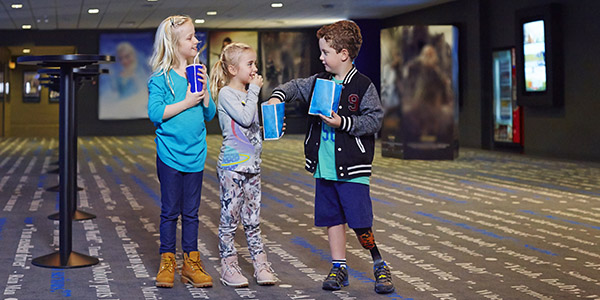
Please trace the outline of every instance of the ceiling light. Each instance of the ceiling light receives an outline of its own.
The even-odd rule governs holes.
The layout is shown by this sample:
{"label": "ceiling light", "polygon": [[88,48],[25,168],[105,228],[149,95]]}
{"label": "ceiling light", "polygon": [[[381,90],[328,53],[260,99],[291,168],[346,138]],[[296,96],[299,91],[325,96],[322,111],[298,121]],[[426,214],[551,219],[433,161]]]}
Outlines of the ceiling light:
{"label": "ceiling light", "polygon": [[15,3],[11,5],[11,8],[16,9],[21,9],[23,6],[23,4],[19,3]]}
{"label": "ceiling light", "polygon": [[156,2],[159,0],[146,0],[149,2]]}
{"label": "ceiling light", "polygon": [[197,24],[201,24],[205,23],[205,20],[203,19],[195,19],[194,23],[195,22]]}
{"label": "ceiling light", "polygon": [[25,48],[21,51],[26,54],[27,54],[31,52],[31,49],[27,48]]}
{"label": "ceiling light", "polygon": [[88,8],[88,13],[91,14],[97,14],[99,13],[99,9],[97,8],[90,8],[89,10]]}
{"label": "ceiling light", "polygon": [[217,15],[217,11],[208,11],[207,10],[206,15],[208,15],[212,16]]}
{"label": "ceiling light", "polygon": [[31,29],[32,27],[32,25],[28,24],[24,24],[23,26],[22,24],[22,29]]}
{"label": "ceiling light", "polygon": [[283,3],[271,3],[271,7],[275,8],[279,8],[283,7]]}

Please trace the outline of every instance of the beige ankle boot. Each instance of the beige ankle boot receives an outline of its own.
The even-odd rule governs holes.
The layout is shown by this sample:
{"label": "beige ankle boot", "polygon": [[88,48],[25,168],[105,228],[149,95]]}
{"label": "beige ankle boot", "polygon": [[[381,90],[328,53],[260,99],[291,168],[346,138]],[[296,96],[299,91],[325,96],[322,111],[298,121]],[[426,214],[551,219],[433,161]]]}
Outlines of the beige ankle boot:
{"label": "beige ankle boot", "polygon": [[254,276],[256,280],[259,285],[274,285],[277,281],[274,272],[271,267],[271,263],[268,263],[266,253],[259,253],[254,259],[253,263],[255,271]]}
{"label": "beige ankle boot", "polygon": [[247,278],[242,275],[241,270],[238,263],[237,255],[233,255],[222,259],[221,264],[222,269],[221,272],[221,281],[224,285],[238,288],[241,287],[247,287],[249,283],[248,282]]}
{"label": "beige ankle boot", "polygon": [[175,253],[161,253],[161,260],[160,265],[156,279],[156,283],[155,283],[157,287],[163,287],[172,288],[174,285],[174,276],[176,268]]}
{"label": "beige ankle boot", "polygon": [[196,287],[212,287],[212,277],[205,271],[198,251],[192,251],[188,253],[184,253],[184,258],[183,265],[181,273],[181,282],[185,283],[189,283]]}

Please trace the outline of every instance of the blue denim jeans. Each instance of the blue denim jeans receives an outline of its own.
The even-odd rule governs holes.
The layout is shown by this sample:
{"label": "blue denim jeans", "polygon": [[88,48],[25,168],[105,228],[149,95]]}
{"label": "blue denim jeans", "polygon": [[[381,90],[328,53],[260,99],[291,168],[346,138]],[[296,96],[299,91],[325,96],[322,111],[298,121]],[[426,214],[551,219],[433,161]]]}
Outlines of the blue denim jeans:
{"label": "blue denim jeans", "polygon": [[176,249],[176,239],[177,221],[180,215],[182,219],[182,227],[181,242],[182,250],[187,253],[191,251],[198,251],[197,243],[199,222],[198,217],[198,211],[201,199],[201,195],[203,176],[203,172],[187,173],[178,171],[166,165],[157,156],[157,171],[160,184],[161,193],[160,238],[160,254],[167,252],[175,253]]}

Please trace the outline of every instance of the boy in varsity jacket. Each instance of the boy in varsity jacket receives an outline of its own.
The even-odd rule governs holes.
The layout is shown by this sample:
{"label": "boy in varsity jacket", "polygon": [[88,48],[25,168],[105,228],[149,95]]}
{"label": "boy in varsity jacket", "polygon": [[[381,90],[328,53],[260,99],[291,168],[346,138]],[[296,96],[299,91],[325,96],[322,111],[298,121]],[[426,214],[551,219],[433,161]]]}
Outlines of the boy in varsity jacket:
{"label": "boy in varsity jacket", "polygon": [[306,78],[292,80],[275,88],[269,100],[269,104],[297,100],[306,102],[310,101],[317,77],[330,80],[343,85],[337,114],[333,111],[331,117],[308,115],[307,131],[304,143],[306,160],[305,167],[316,178],[315,193],[315,226],[327,227],[332,260],[332,267],[322,286],[326,290],[338,290],[349,284],[346,260],[346,248],[345,223],[354,230],[362,246],[371,252],[374,265],[375,289],[376,293],[390,293],[394,291],[390,270],[381,255],[375,243],[372,229],[373,217],[369,188],[375,144],[375,133],[381,128],[383,112],[378,94],[370,79],[358,71],[353,63],[360,49],[362,38],[359,27],[353,22],[345,20],[321,27],[317,33],[321,55],[320,59],[324,65],[326,71]]}

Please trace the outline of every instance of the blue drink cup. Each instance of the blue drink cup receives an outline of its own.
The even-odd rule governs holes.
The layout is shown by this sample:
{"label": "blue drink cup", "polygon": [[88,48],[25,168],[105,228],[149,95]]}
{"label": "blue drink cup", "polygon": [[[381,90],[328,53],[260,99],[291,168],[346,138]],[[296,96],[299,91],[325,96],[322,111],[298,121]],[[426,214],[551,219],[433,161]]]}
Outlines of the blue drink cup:
{"label": "blue drink cup", "polygon": [[199,74],[201,69],[202,69],[202,65],[200,64],[191,64],[193,65],[188,65],[186,68],[186,75],[189,83],[191,87],[190,88],[191,92],[194,93],[202,91],[203,87],[203,85],[201,81],[200,82],[201,78],[198,74]]}

